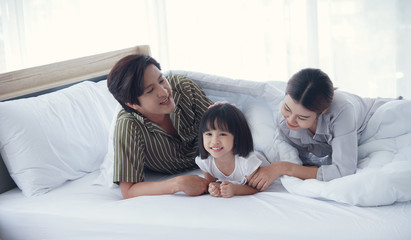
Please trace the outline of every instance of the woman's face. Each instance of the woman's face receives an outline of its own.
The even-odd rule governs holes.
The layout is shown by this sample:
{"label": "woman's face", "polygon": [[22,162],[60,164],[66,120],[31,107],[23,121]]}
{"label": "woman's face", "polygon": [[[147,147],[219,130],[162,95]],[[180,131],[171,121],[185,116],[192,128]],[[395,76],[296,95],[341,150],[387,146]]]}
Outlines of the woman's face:
{"label": "woman's face", "polygon": [[174,111],[176,106],[174,100],[171,87],[166,78],[162,74],[160,70],[154,65],[150,64],[146,69],[144,73],[144,91],[142,95],[138,97],[140,104],[141,105],[133,104],[130,106],[151,120],[160,118],[160,119],[164,117],[164,115],[169,114]]}
{"label": "woman's face", "polygon": [[295,102],[289,95],[286,95],[282,103],[281,109],[281,113],[284,117],[286,121],[288,128],[292,130],[307,129],[316,129],[317,121],[317,113],[309,110],[305,108],[300,104]]}

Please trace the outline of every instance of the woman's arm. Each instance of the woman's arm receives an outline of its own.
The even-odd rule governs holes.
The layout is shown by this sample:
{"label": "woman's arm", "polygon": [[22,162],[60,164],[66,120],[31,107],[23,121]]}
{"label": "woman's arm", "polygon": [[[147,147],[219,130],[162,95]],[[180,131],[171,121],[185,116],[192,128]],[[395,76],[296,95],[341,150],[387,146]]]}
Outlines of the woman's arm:
{"label": "woman's arm", "polygon": [[166,180],[155,182],[142,182],[136,183],[124,182],[120,182],[120,187],[122,194],[125,199],[139,196],[150,195],[156,195],[173,194],[177,192],[183,192],[191,196],[197,196],[202,194],[206,192],[208,187],[209,181],[206,179],[196,175],[185,175],[176,177]]}
{"label": "woman's arm", "polygon": [[262,191],[266,190],[270,184],[280,176],[285,175],[296,177],[304,180],[307,179],[315,179],[317,175],[318,167],[313,167],[303,166],[296,164],[288,162],[281,161],[277,162],[271,164],[267,166],[261,167],[257,170],[257,172],[250,177],[249,184],[250,186]]}

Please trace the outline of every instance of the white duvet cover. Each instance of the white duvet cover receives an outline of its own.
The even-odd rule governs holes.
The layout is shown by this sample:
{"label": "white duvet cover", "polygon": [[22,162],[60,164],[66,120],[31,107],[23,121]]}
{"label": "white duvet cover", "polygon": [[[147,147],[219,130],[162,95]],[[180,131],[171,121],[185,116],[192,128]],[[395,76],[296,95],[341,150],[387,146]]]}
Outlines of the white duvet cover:
{"label": "white duvet cover", "polygon": [[411,101],[407,100],[401,100],[388,103],[379,108],[370,120],[360,140],[359,151],[359,162],[356,174],[337,179],[327,182],[323,182],[315,180],[307,180],[303,181],[296,178],[286,176],[281,179],[283,184],[288,191],[295,194],[311,197],[328,199],[353,205],[366,206],[375,206],[392,204],[397,201],[407,201],[411,200],[411,127],[410,123],[411,115]]}

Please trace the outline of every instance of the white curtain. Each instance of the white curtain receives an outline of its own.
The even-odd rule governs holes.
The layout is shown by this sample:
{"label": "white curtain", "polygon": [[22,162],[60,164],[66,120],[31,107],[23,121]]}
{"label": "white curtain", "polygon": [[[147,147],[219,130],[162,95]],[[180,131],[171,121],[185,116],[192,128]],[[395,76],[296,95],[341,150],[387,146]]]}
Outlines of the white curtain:
{"label": "white curtain", "polygon": [[0,10],[1,32],[0,45],[3,63],[0,67],[2,72],[54,62],[128,47],[138,44],[149,44],[150,40],[157,34],[152,26],[156,25],[152,18],[155,14],[149,12],[151,8],[149,1],[139,0],[123,0],[119,1],[103,0],[0,0]]}
{"label": "white curtain", "polygon": [[310,67],[320,68],[330,75],[337,88],[370,97],[394,97],[401,95],[411,99],[411,1],[405,0],[184,0],[121,0],[117,1],[103,0],[0,0],[0,72],[7,71],[140,44],[149,44],[152,49],[152,54],[162,65],[164,69],[178,69],[196,71],[256,81],[275,80],[287,81],[292,74],[303,68]]}

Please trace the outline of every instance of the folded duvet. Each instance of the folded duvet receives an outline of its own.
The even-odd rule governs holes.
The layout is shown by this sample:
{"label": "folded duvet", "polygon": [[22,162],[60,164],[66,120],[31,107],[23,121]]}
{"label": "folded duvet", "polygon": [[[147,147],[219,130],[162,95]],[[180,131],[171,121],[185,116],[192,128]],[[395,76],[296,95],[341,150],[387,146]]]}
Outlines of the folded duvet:
{"label": "folded duvet", "polygon": [[284,175],[281,179],[282,184],[289,192],[300,195],[316,198],[326,199],[358,206],[373,206],[388,205],[398,201],[407,201],[411,200],[411,126],[410,122],[411,116],[411,100],[401,100],[387,103],[378,109],[369,122],[361,137],[359,147],[359,159],[357,172],[355,174],[332,180],[328,182],[324,182],[313,179],[307,180],[302,180]]}

